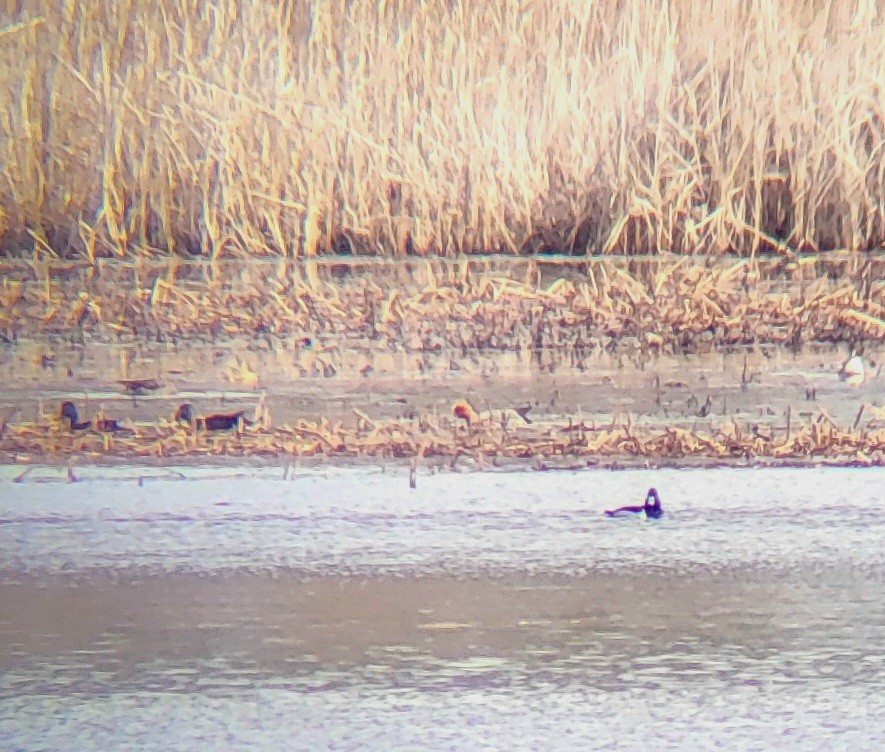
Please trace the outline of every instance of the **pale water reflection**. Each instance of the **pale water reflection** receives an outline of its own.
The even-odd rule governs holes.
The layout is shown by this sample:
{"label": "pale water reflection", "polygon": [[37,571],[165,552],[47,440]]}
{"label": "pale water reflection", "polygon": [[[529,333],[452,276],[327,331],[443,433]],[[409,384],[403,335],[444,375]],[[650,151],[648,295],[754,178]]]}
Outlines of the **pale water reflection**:
{"label": "pale water reflection", "polygon": [[[168,471],[91,469],[82,484],[51,483],[55,470],[36,471],[19,485],[5,469],[0,489],[0,749],[20,749],[657,749],[873,749],[885,742],[885,526],[878,512],[885,471],[844,469],[527,472],[423,475],[412,492],[402,468],[311,470],[283,482],[276,470],[181,469],[186,480],[173,480]],[[601,509],[640,498],[651,483],[659,488],[667,515],[660,521],[605,519]]]}

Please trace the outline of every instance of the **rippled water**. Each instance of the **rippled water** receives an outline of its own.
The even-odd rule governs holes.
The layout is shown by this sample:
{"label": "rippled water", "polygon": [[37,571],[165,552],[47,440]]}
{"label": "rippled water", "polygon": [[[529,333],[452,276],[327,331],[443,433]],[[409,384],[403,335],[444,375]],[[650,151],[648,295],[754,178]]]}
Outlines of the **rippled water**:
{"label": "rippled water", "polygon": [[[885,522],[879,513],[885,470],[801,469],[447,473],[419,475],[417,490],[409,489],[404,468],[303,469],[285,481],[280,470],[157,469],[131,468],[78,470],[82,483],[63,483],[66,471],[36,468],[20,483],[11,482],[21,469],[0,468],[0,749],[591,749],[596,748],[873,749],[885,743]],[[661,521],[607,519],[601,513],[607,506],[640,502],[650,484],[659,489],[667,514]]]}

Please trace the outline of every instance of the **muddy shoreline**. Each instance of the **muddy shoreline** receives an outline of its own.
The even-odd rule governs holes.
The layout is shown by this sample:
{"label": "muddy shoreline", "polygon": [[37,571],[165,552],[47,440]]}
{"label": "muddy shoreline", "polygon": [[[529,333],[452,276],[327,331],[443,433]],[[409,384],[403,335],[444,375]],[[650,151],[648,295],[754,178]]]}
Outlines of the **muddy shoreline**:
{"label": "muddy shoreline", "polygon": [[[0,358],[0,461],[15,463],[90,464],[254,461],[259,463],[392,461],[485,467],[514,463],[539,467],[769,463],[881,464],[885,445],[883,282],[885,257],[851,254],[798,259],[716,260],[687,258],[388,260],[186,263],[78,263],[3,261]],[[245,425],[224,434],[180,426],[172,417],[184,401],[200,416],[244,411]],[[71,431],[58,420],[59,404],[72,399],[85,419],[111,418],[125,426],[123,432]],[[866,370],[861,383],[849,384],[837,373],[852,351],[862,353]],[[452,409],[465,400],[473,417]],[[149,386],[132,390],[133,379]]]}
{"label": "muddy shoreline", "polygon": [[[82,361],[71,373],[47,372],[41,382],[22,377],[35,371],[21,351],[0,354],[0,376],[9,386],[0,397],[0,461],[16,464],[81,465],[131,463],[166,466],[174,463],[284,465],[295,463],[414,463],[419,468],[489,468],[527,465],[538,468],[776,464],[882,464],[885,453],[881,351],[870,348],[865,358],[868,373],[862,385],[850,385],[836,374],[843,353],[833,348],[797,354],[781,351],[651,357],[640,367],[601,353],[583,372],[565,363],[555,374],[541,373],[531,361],[506,371],[492,357],[481,362],[481,369],[497,365],[498,373],[453,372],[444,367],[444,353],[438,372],[303,378],[288,375],[279,357],[275,366],[254,360],[262,382],[251,385],[231,382],[226,358],[211,359],[211,348],[193,348],[170,355],[147,351],[129,361],[142,370],[166,374],[162,387],[145,395],[132,395],[103,373],[126,351],[112,347],[85,348]],[[180,403],[191,402],[199,415],[245,410],[245,419],[259,421],[223,433],[177,424],[172,416]],[[125,432],[72,431],[57,419],[58,404],[73,399],[85,419],[101,416],[119,420]],[[470,424],[451,409],[461,400],[473,406],[476,416]],[[194,363],[189,369],[169,367],[183,359]]]}

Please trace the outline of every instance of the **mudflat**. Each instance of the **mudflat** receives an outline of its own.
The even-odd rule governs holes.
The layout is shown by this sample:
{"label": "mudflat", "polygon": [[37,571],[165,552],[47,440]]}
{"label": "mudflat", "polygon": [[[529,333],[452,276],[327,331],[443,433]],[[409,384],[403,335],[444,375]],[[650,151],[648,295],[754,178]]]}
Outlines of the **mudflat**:
{"label": "mudflat", "polygon": [[[832,255],[804,260],[583,259],[381,261],[366,259],[286,263],[66,264],[45,265],[5,262],[5,342],[1,347],[0,456],[13,461],[208,457],[393,457],[483,462],[507,459],[602,461],[770,460],[880,463],[885,442],[881,366],[885,337],[876,270],[879,256]],[[224,435],[185,429],[173,419],[179,405],[186,402],[200,415],[244,413],[244,424]],[[57,419],[63,400],[74,400],[83,418],[104,417],[123,422],[126,432],[72,431]],[[844,380],[838,371],[853,352],[862,353],[863,377]]]}

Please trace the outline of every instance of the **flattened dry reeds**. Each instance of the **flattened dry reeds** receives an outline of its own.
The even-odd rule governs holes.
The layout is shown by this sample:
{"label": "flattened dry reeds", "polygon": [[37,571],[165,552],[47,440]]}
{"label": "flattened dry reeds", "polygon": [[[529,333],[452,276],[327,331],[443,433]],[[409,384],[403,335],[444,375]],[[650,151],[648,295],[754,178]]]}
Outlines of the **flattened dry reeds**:
{"label": "flattened dry reeds", "polygon": [[[885,342],[885,255],[869,254],[868,264],[856,265],[854,253],[840,258],[801,257],[794,261],[706,260],[660,255],[641,262],[631,259],[507,261],[490,259],[417,261],[406,264],[382,259],[344,264],[330,261],[280,265],[243,262],[160,265],[137,263],[63,264],[11,262],[0,263],[0,335],[11,341],[20,337],[89,336],[102,342],[134,337],[185,339],[264,338],[271,348],[297,346],[325,356],[316,362],[327,371],[341,367],[334,359],[344,347],[383,352],[391,347],[419,354],[509,351],[566,352],[580,359],[599,348],[618,347],[649,353],[702,351],[713,347],[773,343],[797,349],[806,342]],[[230,365],[230,380],[254,385],[260,377],[239,359]]]}
{"label": "flattened dry reeds", "polygon": [[89,431],[74,433],[56,420],[6,425],[0,436],[0,460],[19,462],[76,456],[90,462],[114,458],[151,458],[174,459],[219,457],[242,458],[252,457],[402,458],[415,460],[439,458],[451,462],[470,457],[481,465],[494,458],[539,461],[579,460],[593,462],[606,459],[629,458],[663,462],[689,459],[728,461],[822,461],[868,465],[885,465],[885,423],[879,414],[855,422],[853,428],[840,427],[823,411],[807,420],[784,427],[741,424],[735,419],[710,422],[706,428],[633,423],[629,418],[597,426],[577,419],[523,423],[515,428],[502,411],[493,410],[467,421],[429,414],[409,419],[357,420],[355,425],[323,419],[273,427],[250,425],[228,432],[210,432],[166,421],[153,424],[133,423],[123,435]]}
{"label": "flattened dry reeds", "polygon": [[877,0],[668,0],[653,7],[641,0],[482,0],[473,3],[394,0],[243,2],[236,0],[98,0],[82,3],[59,0],[8,0],[0,7],[0,249],[10,253],[142,257],[164,254],[307,256],[324,253],[409,254],[496,252],[779,252],[880,247],[885,241],[885,13]]}

